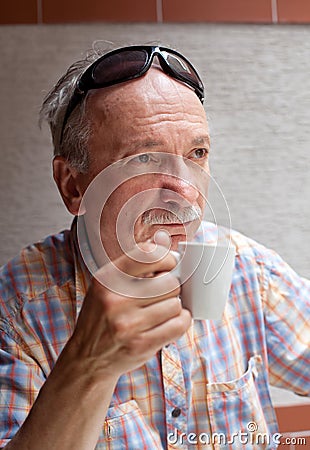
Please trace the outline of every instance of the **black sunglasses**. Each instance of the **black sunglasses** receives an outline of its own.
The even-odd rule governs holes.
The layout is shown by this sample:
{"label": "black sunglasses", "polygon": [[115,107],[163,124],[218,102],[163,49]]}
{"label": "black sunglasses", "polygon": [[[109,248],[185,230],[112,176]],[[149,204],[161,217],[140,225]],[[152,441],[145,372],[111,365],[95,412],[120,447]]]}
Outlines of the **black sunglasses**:
{"label": "black sunglasses", "polygon": [[85,97],[89,90],[103,88],[134,79],[140,77],[148,71],[152,64],[155,55],[157,56],[161,67],[165,73],[191,87],[203,104],[204,98],[204,86],[197,72],[191,63],[181,54],[174,50],[168,48],[155,46],[130,46],[111,51],[98,59],[87,68],[79,80],[67,107],[64,117],[60,137],[60,144],[61,144],[65,127],[68,120],[73,111],[76,107]]}

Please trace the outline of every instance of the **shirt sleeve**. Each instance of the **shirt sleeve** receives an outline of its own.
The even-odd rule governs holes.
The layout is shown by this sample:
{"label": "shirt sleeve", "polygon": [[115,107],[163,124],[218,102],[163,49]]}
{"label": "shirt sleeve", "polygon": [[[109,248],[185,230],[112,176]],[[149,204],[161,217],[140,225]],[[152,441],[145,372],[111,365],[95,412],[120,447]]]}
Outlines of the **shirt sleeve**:
{"label": "shirt sleeve", "polygon": [[310,396],[310,281],[299,276],[277,255],[273,253],[268,271],[265,295],[265,315],[266,337],[268,352],[270,384],[291,390],[300,395]]}
{"label": "shirt sleeve", "polygon": [[39,391],[45,380],[44,374],[34,360],[29,357],[27,353],[15,340],[2,330],[0,330],[0,428],[0,448],[2,448],[12,439],[19,429],[26,418],[37,396]]}

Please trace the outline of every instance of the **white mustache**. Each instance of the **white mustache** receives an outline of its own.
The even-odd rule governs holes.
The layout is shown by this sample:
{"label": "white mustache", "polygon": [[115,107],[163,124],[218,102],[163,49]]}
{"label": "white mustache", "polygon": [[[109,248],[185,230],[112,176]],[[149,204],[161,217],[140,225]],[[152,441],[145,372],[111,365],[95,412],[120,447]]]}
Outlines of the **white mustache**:
{"label": "white mustache", "polygon": [[175,208],[175,212],[173,207],[168,210],[164,210],[160,212],[156,212],[151,210],[145,211],[142,216],[142,223],[148,225],[159,225],[176,223],[181,224],[199,219],[202,215],[202,209],[198,206],[191,206],[183,208]]}

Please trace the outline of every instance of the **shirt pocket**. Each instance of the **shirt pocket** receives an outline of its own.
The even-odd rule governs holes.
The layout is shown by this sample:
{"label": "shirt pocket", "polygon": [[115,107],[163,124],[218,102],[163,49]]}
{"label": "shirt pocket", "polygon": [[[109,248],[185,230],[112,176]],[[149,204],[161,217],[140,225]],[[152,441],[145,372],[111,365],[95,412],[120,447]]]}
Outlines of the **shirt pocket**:
{"label": "shirt pocket", "polygon": [[276,448],[268,431],[268,427],[266,423],[263,410],[258,393],[257,381],[258,377],[263,376],[262,369],[262,358],[258,354],[250,358],[246,372],[240,378],[225,382],[207,384],[207,399],[212,441],[215,449],[269,449]]}
{"label": "shirt pocket", "polygon": [[101,434],[95,450],[121,450],[125,449],[136,450],[163,450],[159,432],[148,423],[147,419],[143,414],[135,400],[130,401],[117,405],[111,406],[108,410],[107,416],[103,426]]}

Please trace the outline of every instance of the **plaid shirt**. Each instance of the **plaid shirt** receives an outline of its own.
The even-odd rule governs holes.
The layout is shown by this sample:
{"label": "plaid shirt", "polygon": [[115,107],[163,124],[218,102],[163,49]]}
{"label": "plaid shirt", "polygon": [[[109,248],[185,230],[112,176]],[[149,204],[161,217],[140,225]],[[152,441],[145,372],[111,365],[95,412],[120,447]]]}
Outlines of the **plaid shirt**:
{"label": "plaid shirt", "polygon": [[[292,390],[301,395],[310,395],[310,283],[299,276],[273,252],[233,231],[232,240],[237,250],[236,262],[230,294],[222,320],[194,321],[188,332],[177,341],[167,346],[141,367],[120,377],[106,417],[102,417],[102,430],[96,449],[154,450],[158,449],[261,448],[276,448],[277,425],[269,394],[269,383]],[[76,231],[74,225],[72,229],[50,237],[40,243],[29,247],[3,268],[0,274],[0,448],[9,442],[25,419],[41,387],[47,378],[66,342],[72,334],[90,278],[81,259],[76,243]],[[216,233],[214,225],[205,223],[195,239],[201,240],[204,234],[212,241]]]}

